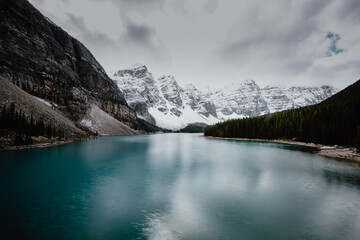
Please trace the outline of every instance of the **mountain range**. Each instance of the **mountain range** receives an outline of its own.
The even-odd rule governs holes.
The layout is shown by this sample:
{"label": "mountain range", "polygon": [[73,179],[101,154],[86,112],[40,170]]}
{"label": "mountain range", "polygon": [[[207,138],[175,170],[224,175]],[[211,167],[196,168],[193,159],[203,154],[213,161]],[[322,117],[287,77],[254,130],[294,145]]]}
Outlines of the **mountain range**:
{"label": "mountain range", "polygon": [[259,87],[254,80],[246,80],[228,85],[222,88],[201,91],[192,84],[189,84],[182,87],[178,84],[174,76],[168,75],[164,75],[156,80],[145,65],[137,64],[125,69],[110,73],[110,77],[115,80],[118,86],[123,91],[124,96],[128,103],[136,112],[137,116],[147,121],[160,127],[175,130],[181,129],[192,123],[199,122],[208,124],[212,124],[229,119],[237,118],[252,117],[280,111],[295,108],[306,106],[318,103],[336,94],[339,90],[331,86],[313,87],[288,87],[266,86],[263,88]]}
{"label": "mountain range", "polygon": [[[2,86],[1,93],[0,106],[6,116],[16,117],[14,114],[7,114],[5,109],[12,109],[23,119],[48,125],[65,135],[65,139],[83,138],[93,134],[106,135],[133,135],[139,133],[134,130],[155,129],[153,125],[166,129],[178,130],[193,123],[210,125],[228,119],[256,116],[317,103],[326,99],[338,91],[335,87],[325,86],[316,88],[308,87],[296,87],[284,88],[272,86],[260,87],[252,80],[247,80],[216,89],[200,90],[192,84],[180,86],[173,75],[164,75],[156,80],[146,66],[140,64],[112,73],[110,77],[88,49],[80,42],[39,12],[26,0],[1,0],[0,6],[0,77]],[[5,130],[5,134],[11,141],[16,133],[12,130]],[[11,92],[18,95],[11,97]]]}

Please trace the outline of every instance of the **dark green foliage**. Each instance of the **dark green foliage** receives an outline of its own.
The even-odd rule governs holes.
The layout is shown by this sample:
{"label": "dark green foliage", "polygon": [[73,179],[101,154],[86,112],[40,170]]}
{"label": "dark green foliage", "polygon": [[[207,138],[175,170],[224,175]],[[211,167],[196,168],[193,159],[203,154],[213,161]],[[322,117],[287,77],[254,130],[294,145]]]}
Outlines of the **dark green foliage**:
{"label": "dark green foliage", "polygon": [[294,139],[298,141],[337,145],[352,146],[359,145],[360,107],[360,80],[356,83],[323,102],[319,104],[311,106],[279,112],[258,117],[230,120],[211,126],[205,129],[205,136],[252,138],[273,139]]}
{"label": "dark green foliage", "polygon": [[171,132],[171,130],[165,129],[159,127],[149,123],[142,119],[138,119],[139,127],[139,129],[144,131],[148,133],[163,132]]}
{"label": "dark green foliage", "polygon": [[65,136],[63,129],[57,129],[50,123],[45,126],[43,119],[41,118],[37,121],[35,121],[32,112],[30,117],[26,117],[24,113],[20,110],[16,111],[14,102],[8,108],[4,106],[0,113],[0,136],[13,136],[13,144],[17,146],[22,145],[33,144],[32,136],[36,137],[39,136],[45,136],[50,139],[58,137],[59,140],[64,140]]}
{"label": "dark green foliage", "polygon": [[209,125],[207,125],[203,123],[197,123],[193,124],[190,124],[184,128],[180,130],[180,132],[185,133],[199,133],[204,132],[204,129]]}
{"label": "dark green foliage", "polygon": [[17,146],[24,145],[28,145],[33,143],[33,141],[30,136],[26,135],[25,136],[18,133],[16,133],[14,141],[14,145]]}

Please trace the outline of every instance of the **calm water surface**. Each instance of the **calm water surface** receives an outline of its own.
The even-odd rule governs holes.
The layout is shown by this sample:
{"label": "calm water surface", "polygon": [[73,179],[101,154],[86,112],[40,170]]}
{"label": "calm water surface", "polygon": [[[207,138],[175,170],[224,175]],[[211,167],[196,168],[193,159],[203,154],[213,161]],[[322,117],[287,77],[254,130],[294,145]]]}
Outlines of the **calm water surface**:
{"label": "calm water surface", "polygon": [[268,143],[209,140],[193,134],[165,134],[133,137],[108,137],[54,148],[6,152],[0,152],[0,239],[252,239],[355,239],[360,239],[360,164],[340,161],[311,154],[298,147]]}

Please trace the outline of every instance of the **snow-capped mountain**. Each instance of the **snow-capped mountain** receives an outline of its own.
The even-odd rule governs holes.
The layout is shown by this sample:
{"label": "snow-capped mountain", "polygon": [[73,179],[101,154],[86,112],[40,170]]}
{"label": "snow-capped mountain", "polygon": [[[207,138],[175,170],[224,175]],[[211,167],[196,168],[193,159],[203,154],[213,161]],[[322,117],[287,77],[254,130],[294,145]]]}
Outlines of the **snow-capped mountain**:
{"label": "snow-capped mountain", "polygon": [[224,88],[213,90],[209,92],[210,98],[215,104],[217,113],[220,119],[226,119],[246,117],[251,117],[280,111],[295,108],[306,106],[318,103],[330,97],[338,92],[339,90],[333,87],[328,86],[316,87],[294,87],[284,88],[272,86],[268,86],[261,88],[252,80],[246,80],[239,83],[235,83],[225,86]]}
{"label": "snow-capped mountain", "polygon": [[196,87],[189,85],[184,88],[180,87],[173,76],[169,75],[163,75],[156,81],[145,65],[133,65],[130,68],[109,74],[115,80],[119,87],[123,92],[128,103],[136,112],[138,117],[158,126],[164,128],[177,130],[182,128],[191,123],[198,122],[202,122],[208,124],[213,124],[219,121],[217,117],[214,104],[199,91]]}
{"label": "snow-capped mountain", "polygon": [[338,89],[329,86],[317,87],[294,87],[286,88],[271,86],[260,88],[254,80],[245,80],[241,82],[231,84],[219,89],[209,90],[205,92],[201,91],[192,84],[189,84],[183,87],[179,86],[174,76],[168,75],[163,75],[156,81],[145,65],[134,65],[129,68],[110,74],[124,94],[125,97],[130,106],[134,109],[139,117],[147,121],[160,127],[177,130],[195,122],[202,122],[208,124],[213,124],[220,121],[234,118],[251,117],[309,105],[318,103],[337,93]]}
{"label": "snow-capped mountain", "polygon": [[252,80],[246,80],[240,83],[235,83],[228,85],[223,88],[214,90],[209,93],[211,99],[215,104],[217,113],[220,119],[226,119],[262,115],[270,112],[267,106],[267,103],[264,98],[261,94],[261,90],[259,86]]}
{"label": "snow-capped mountain", "polygon": [[111,76],[116,82],[118,86],[122,91],[128,103],[136,112],[139,117],[155,125],[155,120],[153,116],[149,114],[148,109],[155,106],[165,104],[164,99],[159,97],[159,91],[156,83],[152,75],[144,65],[135,65],[128,69],[119,71],[111,75]]}

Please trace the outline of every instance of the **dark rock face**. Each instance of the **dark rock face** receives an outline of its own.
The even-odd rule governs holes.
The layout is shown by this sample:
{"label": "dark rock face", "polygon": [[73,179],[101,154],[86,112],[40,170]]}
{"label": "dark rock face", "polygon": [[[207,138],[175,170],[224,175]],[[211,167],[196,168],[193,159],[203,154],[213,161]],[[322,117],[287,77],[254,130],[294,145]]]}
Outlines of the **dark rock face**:
{"label": "dark rock face", "polygon": [[197,108],[199,113],[207,117],[209,117],[211,115],[215,117],[217,117],[216,107],[215,106],[213,102],[209,101],[200,101]]}
{"label": "dark rock face", "polygon": [[182,88],[178,85],[173,76],[169,76],[163,75],[165,76],[161,76],[158,80],[161,92],[162,92],[165,99],[172,103],[177,107],[181,107],[183,104],[182,98],[181,96],[183,92],[184,92]]}
{"label": "dark rock face", "polygon": [[156,86],[156,83],[151,73],[150,73],[145,65],[133,65],[131,68],[119,71],[113,74],[113,78],[117,81],[117,85],[121,88],[126,99],[128,103],[136,112],[138,117],[145,120],[150,123],[154,125],[156,124],[154,117],[148,112],[148,108],[154,107],[164,100],[159,97],[159,92]]}
{"label": "dark rock face", "polygon": [[72,120],[77,121],[84,115],[91,104],[95,104],[108,113],[132,128],[137,128],[137,118],[135,113],[128,105],[117,85],[109,78],[102,67],[83,44],[72,37],[45,17],[26,0],[0,0],[0,74],[31,94],[56,103],[59,110]]}

